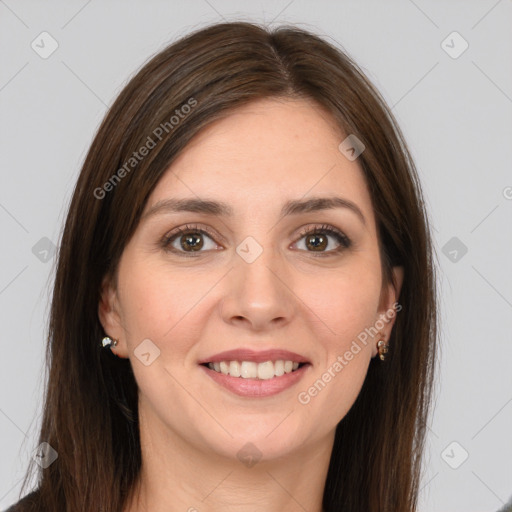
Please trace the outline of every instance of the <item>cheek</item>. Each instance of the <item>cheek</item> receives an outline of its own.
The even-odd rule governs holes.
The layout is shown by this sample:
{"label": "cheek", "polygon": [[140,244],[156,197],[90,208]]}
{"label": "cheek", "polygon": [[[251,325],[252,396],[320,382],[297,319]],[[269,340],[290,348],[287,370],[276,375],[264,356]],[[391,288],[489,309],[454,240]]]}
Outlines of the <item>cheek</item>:
{"label": "cheek", "polygon": [[322,344],[321,359],[315,362],[314,371],[309,378],[305,380],[297,396],[298,402],[306,407],[310,416],[315,417],[321,417],[325,429],[333,429],[348,412],[356,400],[365,380],[372,354],[373,340],[369,330],[375,320],[374,312],[376,305],[375,298],[369,295],[353,296],[347,299],[345,308],[333,308],[330,328],[335,330],[336,334],[329,333],[317,338],[318,342]]}
{"label": "cheek", "polygon": [[344,346],[348,344],[362,331],[372,325],[377,319],[377,314],[381,289],[381,277],[380,270],[374,265],[366,265],[348,266],[340,270],[328,272],[317,275],[313,280],[310,276],[301,278],[302,285],[297,293],[308,307],[303,312],[309,315],[312,323],[314,314],[321,321],[319,335],[324,339],[330,349],[343,350]]}
{"label": "cheek", "polygon": [[196,275],[190,272],[170,272],[169,268],[159,262],[155,263],[140,261],[124,266],[123,288],[119,290],[123,302],[122,315],[128,343],[132,350],[144,339],[149,338],[162,348],[172,339],[173,353],[179,352],[186,347],[187,340],[194,339],[194,327],[196,323],[188,321],[194,316],[194,310],[200,303],[202,297],[206,296],[215,284],[215,279],[210,275],[201,274]]}
{"label": "cheek", "polygon": [[316,287],[304,286],[302,293],[308,307],[302,312],[309,315],[309,324],[313,326],[314,318],[321,318],[321,322],[316,321],[318,328],[316,339],[323,349],[318,352],[321,360],[315,361],[316,367],[314,374],[304,384],[298,397],[299,402],[319,414],[323,415],[326,421],[332,428],[344,417],[357,398],[367,373],[374,341],[371,328],[378,318],[377,314],[381,287],[381,273],[377,265],[368,263],[364,265],[355,265],[337,272],[331,272],[328,277],[315,280]]}

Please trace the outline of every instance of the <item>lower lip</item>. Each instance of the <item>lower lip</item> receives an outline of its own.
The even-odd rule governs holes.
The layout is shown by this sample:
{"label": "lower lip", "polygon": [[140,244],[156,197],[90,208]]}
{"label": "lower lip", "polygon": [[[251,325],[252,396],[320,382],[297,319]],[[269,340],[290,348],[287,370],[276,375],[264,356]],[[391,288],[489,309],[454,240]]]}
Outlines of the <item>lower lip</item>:
{"label": "lower lip", "polygon": [[296,370],[278,377],[274,377],[271,379],[247,379],[239,377],[234,377],[220,373],[205,366],[199,365],[207,374],[211,378],[220,385],[237,395],[247,397],[266,397],[275,395],[291,387],[299,381],[304,375],[311,364],[305,364]]}

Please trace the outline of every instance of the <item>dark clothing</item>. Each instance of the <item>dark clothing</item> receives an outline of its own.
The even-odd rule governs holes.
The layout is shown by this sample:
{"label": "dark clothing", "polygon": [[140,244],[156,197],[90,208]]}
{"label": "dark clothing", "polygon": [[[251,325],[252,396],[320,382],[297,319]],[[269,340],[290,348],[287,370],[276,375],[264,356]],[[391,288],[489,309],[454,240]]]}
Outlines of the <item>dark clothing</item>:
{"label": "dark clothing", "polygon": [[30,512],[35,511],[35,501],[34,499],[37,495],[37,491],[33,491],[21,499],[16,503],[6,510],[5,512]]}

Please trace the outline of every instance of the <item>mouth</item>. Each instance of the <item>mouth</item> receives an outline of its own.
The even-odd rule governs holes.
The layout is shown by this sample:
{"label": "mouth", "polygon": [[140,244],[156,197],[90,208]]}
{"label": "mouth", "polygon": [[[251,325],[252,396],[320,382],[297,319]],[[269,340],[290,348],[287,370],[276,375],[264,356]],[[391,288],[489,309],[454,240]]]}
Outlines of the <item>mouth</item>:
{"label": "mouth", "polygon": [[201,363],[201,365],[217,373],[239,379],[266,380],[272,380],[295,372],[308,365],[309,363],[290,360],[280,360],[259,362],[251,361],[226,360],[226,361]]}
{"label": "mouth", "polygon": [[273,396],[293,387],[303,378],[312,364],[301,356],[287,351],[252,352],[243,350],[226,352],[209,358],[214,360],[200,361],[199,366],[211,380],[222,389],[240,397],[249,398],[261,398]]}

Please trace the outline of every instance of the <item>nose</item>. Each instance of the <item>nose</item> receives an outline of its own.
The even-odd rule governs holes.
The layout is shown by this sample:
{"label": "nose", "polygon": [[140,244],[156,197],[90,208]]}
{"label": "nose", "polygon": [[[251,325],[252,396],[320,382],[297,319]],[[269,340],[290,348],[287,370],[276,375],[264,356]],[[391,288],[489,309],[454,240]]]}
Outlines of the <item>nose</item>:
{"label": "nose", "polygon": [[242,326],[254,331],[261,331],[270,330],[284,326],[290,322],[295,312],[296,300],[292,290],[293,286],[290,273],[285,271],[278,259],[271,250],[265,250],[253,263],[248,263],[237,255],[234,264],[232,271],[228,273],[224,297],[221,308],[221,314],[224,321],[233,325]]}

